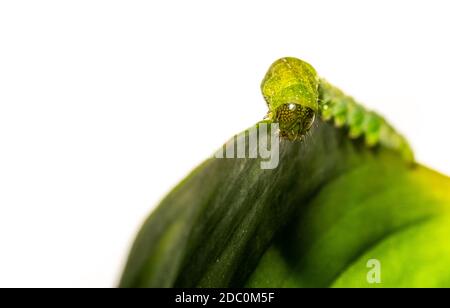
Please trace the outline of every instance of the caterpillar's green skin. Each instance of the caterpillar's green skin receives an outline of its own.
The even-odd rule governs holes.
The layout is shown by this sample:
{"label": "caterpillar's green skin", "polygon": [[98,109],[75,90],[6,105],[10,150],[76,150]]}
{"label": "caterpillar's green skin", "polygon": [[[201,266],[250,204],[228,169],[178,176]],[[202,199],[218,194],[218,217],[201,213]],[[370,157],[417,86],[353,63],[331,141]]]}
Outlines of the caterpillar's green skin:
{"label": "caterpillar's green skin", "polygon": [[319,78],[317,72],[310,64],[298,59],[289,57],[280,59],[273,63],[262,82],[261,89],[269,109],[266,121],[278,123],[280,128],[280,135],[292,141],[299,140],[308,132],[316,116],[320,116],[324,121],[333,121],[337,127],[348,127],[350,138],[364,137],[366,144],[371,147],[378,144],[397,151],[408,161],[414,161],[413,153],[406,139],[395,131],[380,115],[366,109],[356,102],[353,98],[346,95],[323,79]]}

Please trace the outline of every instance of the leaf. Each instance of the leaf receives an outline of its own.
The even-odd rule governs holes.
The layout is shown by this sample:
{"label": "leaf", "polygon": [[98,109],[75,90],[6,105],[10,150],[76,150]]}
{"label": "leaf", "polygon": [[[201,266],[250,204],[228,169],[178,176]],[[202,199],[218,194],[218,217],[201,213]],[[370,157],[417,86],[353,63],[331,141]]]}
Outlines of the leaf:
{"label": "leaf", "polygon": [[[450,207],[450,179],[419,165],[406,164],[396,153],[380,148],[368,149],[359,141],[352,141],[347,136],[347,132],[317,120],[315,125],[303,142],[280,141],[280,165],[275,170],[262,170],[258,159],[210,159],[198,168],[166,197],[144,224],[134,243],[120,283],[120,287],[302,287],[417,286],[450,286],[450,225],[448,220]],[[366,262],[371,259],[378,259],[381,265],[381,284],[368,284]]]}

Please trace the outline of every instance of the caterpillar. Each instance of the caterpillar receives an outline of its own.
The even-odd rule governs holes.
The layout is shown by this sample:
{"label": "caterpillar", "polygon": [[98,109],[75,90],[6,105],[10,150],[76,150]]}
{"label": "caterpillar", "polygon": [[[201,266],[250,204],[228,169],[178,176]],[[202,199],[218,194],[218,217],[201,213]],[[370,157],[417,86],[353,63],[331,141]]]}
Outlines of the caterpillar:
{"label": "caterpillar", "polygon": [[329,83],[324,79],[319,77],[313,66],[302,60],[291,57],[285,57],[274,62],[270,67],[261,84],[261,90],[269,110],[264,120],[268,123],[278,123],[280,137],[285,138],[291,141],[301,140],[310,129],[317,115],[324,121],[333,122],[338,127],[347,127],[350,139],[364,138],[365,144],[369,147],[380,145],[399,152],[405,160],[413,162],[414,158],[413,152],[406,139],[393,128],[382,116],[365,108],[351,97]]}

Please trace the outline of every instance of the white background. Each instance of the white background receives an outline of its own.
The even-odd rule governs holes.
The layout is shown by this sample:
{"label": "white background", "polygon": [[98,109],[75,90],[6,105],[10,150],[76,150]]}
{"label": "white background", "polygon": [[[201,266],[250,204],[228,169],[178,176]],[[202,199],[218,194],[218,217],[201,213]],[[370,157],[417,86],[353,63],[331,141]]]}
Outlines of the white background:
{"label": "white background", "polygon": [[193,168],[231,136],[261,119],[267,111],[259,89],[260,81],[271,62],[282,56],[297,56],[313,64],[320,74],[368,106],[383,114],[410,139],[419,161],[450,175],[448,135],[449,131],[450,13],[449,1],[172,1],[109,1],[2,1],[0,5],[0,286],[110,287],[116,285],[132,239],[143,220],[158,201]]}

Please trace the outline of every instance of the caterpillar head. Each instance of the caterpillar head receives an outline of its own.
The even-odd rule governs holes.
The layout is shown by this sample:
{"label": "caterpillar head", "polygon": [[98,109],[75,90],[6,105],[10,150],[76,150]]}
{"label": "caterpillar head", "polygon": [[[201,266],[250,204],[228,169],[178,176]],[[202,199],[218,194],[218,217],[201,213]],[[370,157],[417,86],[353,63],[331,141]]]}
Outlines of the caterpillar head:
{"label": "caterpillar head", "polygon": [[261,84],[261,90],[269,108],[268,118],[273,121],[278,123],[280,128],[280,135],[291,140],[295,140],[301,138],[311,127],[315,118],[315,115],[318,110],[318,94],[319,79],[315,70],[310,64],[298,59],[289,57],[280,59],[272,64]]}

